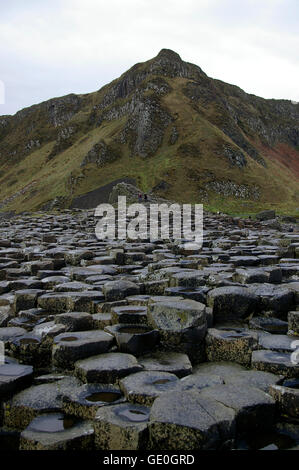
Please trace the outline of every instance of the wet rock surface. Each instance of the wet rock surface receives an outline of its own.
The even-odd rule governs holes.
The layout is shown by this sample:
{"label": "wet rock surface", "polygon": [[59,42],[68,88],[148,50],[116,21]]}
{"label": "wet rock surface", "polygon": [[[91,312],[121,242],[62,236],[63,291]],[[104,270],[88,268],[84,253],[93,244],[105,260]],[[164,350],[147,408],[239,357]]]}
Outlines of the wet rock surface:
{"label": "wet rock surface", "polygon": [[125,403],[123,404],[105,407],[100,408],[96,414],[94,426],[95,430],[95,449],[126,450],[142,450],[147,448],[149,438],[148,427],[150,408],[141,405],[129,404]]}
{"label": "wet rock surface", "polygon": [[32,420],[29,426],[21,433],[20,440],[20,450],[65,450],[69,451],[76,450],[92,450],[94,439],[94,429],[91,422],[77,420],[70,416],[59,413],[53,413],[39,416]]}
{"label": "wet rock surface", "polygon": [[155,401],[152,407],[150,417],[150,433],[152,446],[159,449],[163,449],[167,448],[173,450],[180,448],[186,450],[216,448],[221,445],[221,441],[225,442],[233,437],[235,430],[235,413],[233,409],[222,404],[208,397],[202,397],[200,393],[192,390],[193,391],[177,391],[161,395]]}
{"label": "wet rock surface", "polygon": [[22,215],[3,220],[0,230],[0,340],[6,351],[0,367],[0,448],[59,450],[109,450],[160,449],[165,450],[295,448],[299,445],[299,277],[299,226],[286,220],[278,224],[271,211],[259,215],[259,220],[237,219],[223,215],[204,214],[204,246],[200,249],[189,246],[186,240],[98,240],[95,235],[96,220],[92,212],[64,210],[54,214]]}

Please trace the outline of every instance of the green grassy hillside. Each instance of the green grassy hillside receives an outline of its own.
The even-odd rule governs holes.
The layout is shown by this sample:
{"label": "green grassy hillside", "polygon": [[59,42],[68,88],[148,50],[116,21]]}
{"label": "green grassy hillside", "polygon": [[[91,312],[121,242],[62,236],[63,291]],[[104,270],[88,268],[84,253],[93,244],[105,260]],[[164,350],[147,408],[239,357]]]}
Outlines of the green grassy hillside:
{"label": "green grassy hillside", "polygon": [[68,207],[74,198],[122,177],[133,177],[142,190],[148,192],[154,188],[160,196],[181,202],[203,202],[207,209],[250,214],[265,208],[275,208],[277,212],[298,215],[299,201],[299,108],[287,100],[266,100],[245,93],[237,87],[207,77],[199,67],[184,62],[172,51],[162,50],[156,58],[142,64],[137,64],[119,78],[97,92],[79,96],[73,95],[54,99],[21,111],[14,116],[0,117],[0,207],[2,211],[13,210],[18,212],[39,209],[47,202],[60,197],[60,203]]}

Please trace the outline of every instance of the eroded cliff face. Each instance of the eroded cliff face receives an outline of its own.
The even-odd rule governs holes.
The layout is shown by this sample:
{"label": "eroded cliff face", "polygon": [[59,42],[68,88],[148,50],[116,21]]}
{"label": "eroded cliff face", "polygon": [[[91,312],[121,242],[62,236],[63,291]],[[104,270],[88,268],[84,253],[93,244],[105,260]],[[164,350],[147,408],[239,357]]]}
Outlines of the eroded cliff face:
{"label": "eroded cliff face", "polygon": [[[190,183],[193,199],[204,191],[208,199],[212,195],[257,201],[271,200],[271,195],[266,196],[265,186],[269,178],[278,191],[280,184],[275,174],[286,171],[285,178],[292,179],[294,186],[299,175],[299,105],[286,100],[266,100],[246,93],[237,87],[208,77],[198,66],[184,62],[177,53],[163,48],[156,57],[146,62],[135,65],[119,78],[97,92],[78,96],[73,94],[60,98],[56,98],[20,111],[14,116],[0,116],[0,180],[15,169],[18,178],[3,191],[3,201],[35,179],[37,190],[52,186],[51,179],[57,171],[56,195],[52,189],[49,196],[67,197],[68,178],[75,173],[79,182],[73,193],[78,194],[95,188],[95,178],[90,176],[94,167],[99,170],[99,184],[105,184],[117,177],[134,176],[139,172],[138,159],[148,161],[148,169],[141,165],[139,180],[150,180],[143,172],[148,172],[153,187],[159,187],[161,180],[167,183],[163,191],[173,198],[172,189],[180,201]],[[32,208],[46,202],[45,196],[38,198],[35,192]],[[179,170],[185,179],[186,187],[176,185]],[[296,205],[296,196],[282,192],[282,196],[293,198]],[[209,169],[209,177],[202,179],[202,173]],[[32,164],[31,178],[26,168]],[[30,207],[30,195],[27,194],[27,207]],[[159,168],[155,175],[150,166]],[[87,169],[81,175],[80,168]],[[40,167],[35,163],[40,160]]]}

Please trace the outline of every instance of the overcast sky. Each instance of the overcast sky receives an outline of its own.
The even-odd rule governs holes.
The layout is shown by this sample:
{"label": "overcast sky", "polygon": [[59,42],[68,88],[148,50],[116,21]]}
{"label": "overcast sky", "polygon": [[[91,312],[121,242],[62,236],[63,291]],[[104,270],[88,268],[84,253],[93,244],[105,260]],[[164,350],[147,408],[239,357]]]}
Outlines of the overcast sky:
{"label": "overcast sky", "polygon": [[1,82],[5,87],[5,103],[0,105],[0,115],[13,114],[18,110],[50,98],[71,93],[85,93],[94,91],[116,78],[133,65],[156,56],[162,48],[169,48],[179,53],[183,60],[197,64],[210,76],[239,86],[248,92],[267,98],[283,98],[299,101],[299,0],[293,0],[8,0],[0,0],[0,104],[2,99]]}

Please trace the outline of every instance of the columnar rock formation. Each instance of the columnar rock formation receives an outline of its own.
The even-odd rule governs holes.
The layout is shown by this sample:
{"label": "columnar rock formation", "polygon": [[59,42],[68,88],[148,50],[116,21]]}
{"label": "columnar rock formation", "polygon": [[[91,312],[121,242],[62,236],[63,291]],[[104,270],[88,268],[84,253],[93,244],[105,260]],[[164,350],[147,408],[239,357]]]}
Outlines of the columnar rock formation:
{"label": "columnar rock formation", "polygon": [[258,221],[205,214],[203,246],[201,250],[190,247],[185,241],[161,240],[131,241],[97,240],[94,233],[96,221],[92,212],[61,211],[55,214],[22,215],[2,222],[0,233],[0,340],[5,344],[5,361],[0,367],[0,449],[119,449],[134,450],[138,449],[167,450],[293,448],[299,445],[299,367],[296,352],[299,336],[299,229],[294,222],[265,220],[274,214],[263,213]]}

